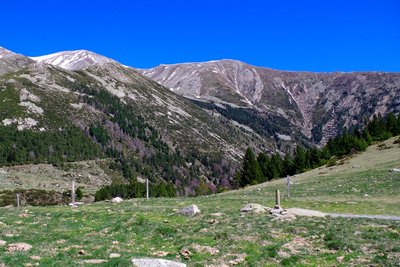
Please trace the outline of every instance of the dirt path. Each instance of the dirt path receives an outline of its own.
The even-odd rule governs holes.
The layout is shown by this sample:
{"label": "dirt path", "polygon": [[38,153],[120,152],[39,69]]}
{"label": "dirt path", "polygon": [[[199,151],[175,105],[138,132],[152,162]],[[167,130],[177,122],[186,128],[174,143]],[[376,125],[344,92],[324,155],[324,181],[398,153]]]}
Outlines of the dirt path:
{"label": "dirt path", "polygon": [[400,216],[386,215],[375,215],[357,214],[347,214],[331,213],[327,213],[326,212],[327,216],[335,217],[352,218],[363,218],[374,219],[393,220],[400,221]]}
{"label": "dirt path", "polygon": [[400,216],[386,215],[377,215],[357,214],[351,214],[331,213],[326,213],[318,211],[305,209],[297,208],[290,208],[286,210],[288,211],[288,212],[298,216],[320,217],[324,217],[328,216],[332,217],[351,218],[361,218],[374,219],[393,220],[400,221]]}

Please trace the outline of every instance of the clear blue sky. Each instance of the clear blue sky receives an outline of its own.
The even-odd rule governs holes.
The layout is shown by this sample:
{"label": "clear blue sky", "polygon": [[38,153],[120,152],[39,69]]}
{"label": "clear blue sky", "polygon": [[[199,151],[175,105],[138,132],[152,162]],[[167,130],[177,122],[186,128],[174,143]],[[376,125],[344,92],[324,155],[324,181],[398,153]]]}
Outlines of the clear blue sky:
{"label": "clear blue sky", "polygon": [[13,51],[27,55],[36,56],[65,50],[86,49],[102,54],[134,67],[146,68],[165,63],[193,62],[227,58],[240,60],[255,65],[287,70],[330,71],[360,71],[371,70],[400,72],[400,0],[362,0],[358,1],[346,0],[292,0],[205,0],[125,1],[115,0],[111,1],[59,0],[46,1],[36,0],[13,1],[2,1],[0,8],[0,45]]}

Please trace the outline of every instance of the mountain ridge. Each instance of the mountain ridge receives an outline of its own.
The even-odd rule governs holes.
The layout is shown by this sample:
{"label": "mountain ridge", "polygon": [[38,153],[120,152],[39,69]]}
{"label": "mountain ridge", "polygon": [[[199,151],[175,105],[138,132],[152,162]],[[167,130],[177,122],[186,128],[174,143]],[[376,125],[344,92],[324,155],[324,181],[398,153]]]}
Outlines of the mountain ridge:
{"label": "mountain ridge", "polygon": [[[349,128],[355,126],[364,117],[370,118],[373,114],[392,112],[396,113],[400,111],[399,105],[396,101],[400,96],[400,73],[372,72],[342,72],[322,73],[283,71],[254,66],[238,61],[223,60],[199,63],[189,63],[168,65],[164,64],[147,70],[138,70],[145,75],[164,85],[174,92],[189,98],[246,107],[292,118],[291,124],[308,137],[313,139],[315,143],[323,144],[329,138],[339,133],[344,126]],[[333,114],[339,110],[341,114],[345,113],[345,120]],[[366,106],[368,102],[372,102],[372,110]],[[358,98],[353,108],[350,102],[354,102],[354,98]],[[368,112],[360,110],[362,105]],[[349,118],[353,116],[357,116],[355,120]],[[319,122],[322,116],[324,123]],[[371,100],[378,97],[379,101]],[[368,96],[365,100],[360,98]],[[337,101],[343,99],[342,103]],[[387,97],[382,97],[387,93]]]}

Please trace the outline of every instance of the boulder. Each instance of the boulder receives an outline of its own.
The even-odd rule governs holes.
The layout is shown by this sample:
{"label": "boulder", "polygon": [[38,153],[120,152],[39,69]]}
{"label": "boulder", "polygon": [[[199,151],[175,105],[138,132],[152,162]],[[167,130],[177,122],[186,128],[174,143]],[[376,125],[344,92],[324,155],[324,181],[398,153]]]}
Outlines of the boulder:
{"label": "boulder", "polygon": [[178,212],[181,214],[187,216],[194,216],[201,213],[201,212],[197,206],[198,205],[192,205],[185,207]]}
{"label": "boulder", "polygon": [[268,212],[272,209],[271,208],[260,205],[260,204],[259,204],[252,203],[248,204],[241,209],[240,210],[241,213],[253,213],[257,214],[264,213],[270,213]]}
{"label": "boulder", "polygon": [[110,253],[109,258],[119,258],[121,255],[117,253]]}
{"label": "boulder", "polygon": [[141,259],[132,259],[133,266],[140,267],[186,267],[186,264],[181,263],[169,260],[159,259],[143,258]]}
{"label": "boulder", "polygon": [[392,172],[400,172],[400,169],[396,168],[392,168],[394,169],[390,169],[389,171]]}
{"label": "boulder", "polygon": [[114,197],[116,198],[112,198],[111,201],[113,203],[120,203],[124,200],[123,199],[119,197]]}

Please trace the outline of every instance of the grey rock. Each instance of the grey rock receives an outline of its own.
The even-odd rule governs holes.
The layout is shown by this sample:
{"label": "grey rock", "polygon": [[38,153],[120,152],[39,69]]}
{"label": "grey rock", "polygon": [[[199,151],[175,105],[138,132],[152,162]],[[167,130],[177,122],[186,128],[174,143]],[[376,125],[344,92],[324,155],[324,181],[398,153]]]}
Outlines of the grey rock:
{"label": "grey rock", "polygon": [[197,206],[198,205],[192,205],[185,207],[178,212],[181,214],[187,216],[194,216],[201,213],[201,212]]}
{"label": "grey rock", "polygon": [[123,199],[119,197],[114,197],[116,198],[112,198],[111,201],[113,203],[119,203],[123,202]]}
{"label": "grey rock", "polygon": [[264,213],[270,213],[268,212],[272,209],[271,208],[264,206],[263,206],[259,204],[251,203],[246,205],[242,208],[240,210],[241,213],[257,213],[255,214]]}

